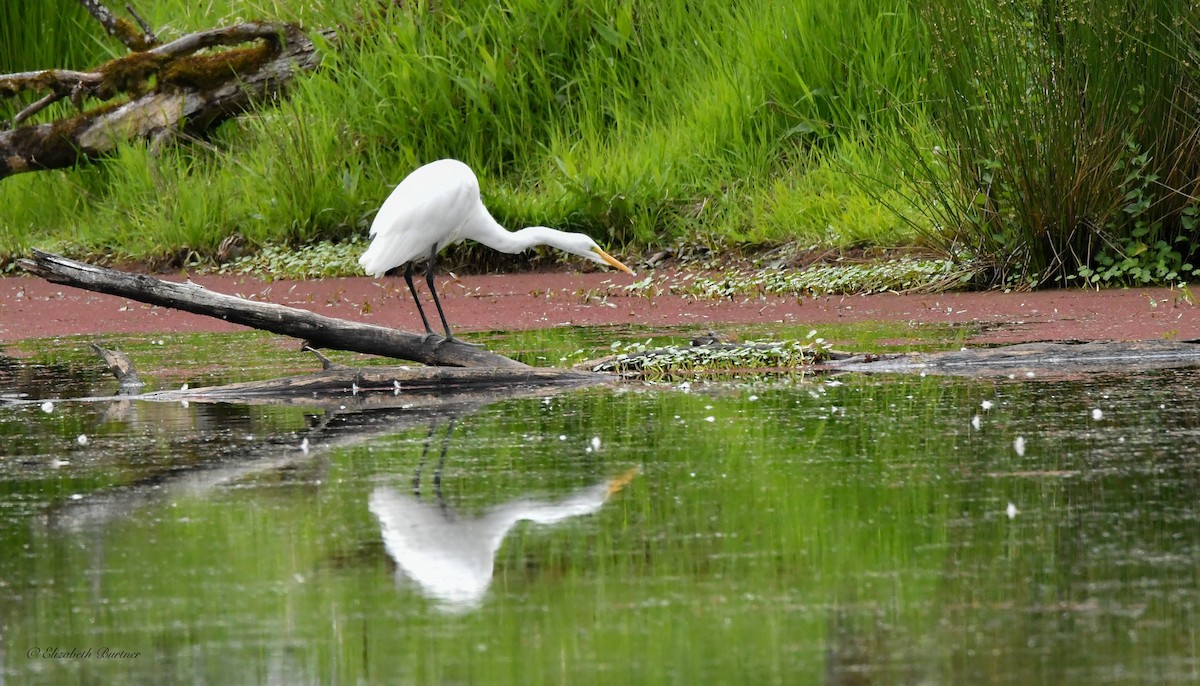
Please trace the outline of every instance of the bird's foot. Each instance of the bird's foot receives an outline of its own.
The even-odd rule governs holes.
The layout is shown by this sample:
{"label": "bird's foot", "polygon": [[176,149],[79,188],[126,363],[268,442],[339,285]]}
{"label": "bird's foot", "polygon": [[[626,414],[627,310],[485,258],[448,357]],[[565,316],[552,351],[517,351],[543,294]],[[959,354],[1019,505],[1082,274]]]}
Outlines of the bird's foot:
{"label": "bird's foot", "polygon": [[451,335],[443,339],[442,341],[435,345],[435,347],[439,347],[444,344],[449,343],[453,343],[476,348],[482,348],[484,344],[465,341]]}

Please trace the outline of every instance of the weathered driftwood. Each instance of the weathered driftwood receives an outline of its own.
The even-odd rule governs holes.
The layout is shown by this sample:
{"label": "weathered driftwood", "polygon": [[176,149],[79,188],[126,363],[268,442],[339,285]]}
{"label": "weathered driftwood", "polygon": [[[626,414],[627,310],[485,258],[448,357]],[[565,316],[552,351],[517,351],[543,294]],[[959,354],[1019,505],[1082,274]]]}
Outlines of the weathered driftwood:
{"label": "weathered driftwood", "polygon": [[[20,265],[30,272],[49,281],[218,318],[235,323],[301,339],[314,347],[332,348],[401,359],[437,366],[529,370],[527,365],[483,349],[455,342],[445,342],[437,336],[427,338],[414,333],[323,316],[306,310],[269,303],[256,302],[212,291],[194,283],[171,282],[141,274],[133,274],[87,264],[35,250],[32,259],[21,260]],[[569,373],[563,369],[550,372]]]}
{"label": "weathered driftwood", "polygon": [[554,368],[515,367],[495,368],[466,368],[394,366],[353,368],[336,366],[311,374],[201,388],[157,391],[135,396],[131,399],[171,402],[222,402],[244,404],[281,404],[311,406],[334,406],[352,409],[435,407],[451,399],[457,404],[471,397],[480,403],[534,393],[537,389],[566,387],[612,382],[614,377]]}
{"label": "weathered driftwood", "polygon": [[120,383],[122,394],[137,393],[144,385],[136,371],[133,364],[128,355],[121,351],[107,349],[93,342],[90,346],[106,363],[110,371]]}
{"label": "weathered driftwood", "polygon": [[[68,167],[82,160],[112,151],[119,142],[135,139],[158,141],[179,131],[199,136],[221,121],[246,111],[253,102],[275,99],[297,71],[314,69],[319,61],[313,41],[296,25],[268,22],[253,22],[199,32],[113,60],[86,72],[55,69],[0,75],[0,98],[28,91],[49,91],[17,114],[11,123],[15,127],[56,101],[69,97],[81,110],[86,97],[106,101],[125,94],[130,100],[115,107],[106,105],[61,120],[0,131],[0,178],[24,172]],[[155,38],[148,30],[140,38],[126,24],[105,24],[111,32],[125,26],[122,40],[137,46]],[[205,49],[254,43],[254,47],[238,47],[215,53],[195,54]],[[108,12],[106,20],[115,21]]]}
{"label": "weathered driftwood", "polygon": [[738,343],[698,340],[689,348],[661,348],[629,354],[611,355],[578,364],[575,368],[583,370],[613,371],[627,378],[654,376],[666,378],[727,378],[745,375],[827,374],[844,372],[926,374],[984,377],[1010,375],[1058,377],[1079,374],[1200,366],[1200,345],[1195,342],[1158,340],[1125,342],[1042,342],[926,353],[852,353],[821,349],[804,358],[805,362],[784,366],[710,364],[698,369],[672,369],[659,364],[648,374],[643,370],[659,360],[675,356],[686,362],[688,358],[682,354],[694,351],[754,352],[772,349],[780,344]]}
{"label": "weathered driftwood", "polygon": [[1057,377],[1110,372],[1124,372],[1196,366],[1200,365],[1200,344],[1187,341],[1149,340],[1145,341],[1071,342],[1039,342],[987,348],[977,348],[943,352],[894,354],[862,354],[821,362],[813,370],[827,372],[910,373],[983,377],[988,376]]}

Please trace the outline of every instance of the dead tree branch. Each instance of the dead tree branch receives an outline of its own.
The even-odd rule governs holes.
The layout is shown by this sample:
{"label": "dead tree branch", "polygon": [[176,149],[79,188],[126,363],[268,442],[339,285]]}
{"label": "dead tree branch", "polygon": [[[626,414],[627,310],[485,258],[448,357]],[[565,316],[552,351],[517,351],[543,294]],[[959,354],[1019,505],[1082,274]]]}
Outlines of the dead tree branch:
{"label": "dead tree branch", "polygon": [[298,71],[313,70],[320,61],[312,40],[296,25],[267,22],[252,22],[199,32],[138,52],[131,53],[85,72],[55,69],[0,75],[0,99],[28,91],[50,91],[13,117],[15,127],[55,102],[69,97],[81,108],[86,98],[109,101],[124,93],[130,98],[122,104],[107,104],[56,122],[31,125],[0,132],[0,178],[23,172],[61,168],[109,152],[120,142],[133,139],[158,140],[177,131],[200,136],[221,121],[246,111],[253,102],[275,99]]}
{"label": "dead tree branch", "polygon": [[133,9],[130,4],[125,5],[127,11],[135,18],[143,30],[140,34],[128,21],[118,18],[106,7],[101,3],[95,0],[78,0],[105,29],[109,35],[118,39],[132,51],[142,51],[156,44],[156,38],[146,23]]}
{"label": "dead tree branch", "polygon": [[443,343],[440,337],[427,338],[419,334],[323,316],[301,309],[253,301],[212,291],[193,283],[170,282],[145,275],[128,273],[87,264],[35,250],[32,259],[20,260],[20,265],[31,273],[53,282],[213,317],[239,324],[301,339],[314,347],[334,348],[407,360],[438,366],[501,368],[528,368],[524,364],[503,356],[460,343]]}

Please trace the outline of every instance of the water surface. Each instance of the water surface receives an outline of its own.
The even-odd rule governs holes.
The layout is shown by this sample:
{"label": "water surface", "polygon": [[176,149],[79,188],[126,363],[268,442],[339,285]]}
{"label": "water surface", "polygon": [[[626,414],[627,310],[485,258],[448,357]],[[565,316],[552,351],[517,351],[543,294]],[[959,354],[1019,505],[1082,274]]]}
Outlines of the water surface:
{"label": "water surface", "polygon": [[[0,393],[55,402],[0,405],[0,670],[5,683],[554,683],[1200,684],[1200,373],[1191,369],[1053,380],[875,377],[602,388],[484,402],[421,403],[362,411],[351,397],[344,408],[71,400],[116,389],[79,341],[65,340],[33,357],[0,358]],[[126,341],[153,384],[169,387],[262,378],[307,368],[312,363],[257,336]],[[604,332],[550,348],[559,359],[612,334]],[[513,348],[545,351],[541,342],[518,339]]]}

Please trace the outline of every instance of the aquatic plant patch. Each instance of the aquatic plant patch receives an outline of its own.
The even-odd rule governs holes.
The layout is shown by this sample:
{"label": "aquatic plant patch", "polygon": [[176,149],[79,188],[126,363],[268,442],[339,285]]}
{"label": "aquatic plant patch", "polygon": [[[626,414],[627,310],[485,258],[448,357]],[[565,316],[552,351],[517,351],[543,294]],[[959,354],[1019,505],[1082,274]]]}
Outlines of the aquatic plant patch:
{"label": "aquatic plant patch", "polygon": [[699,344],[695,342],[690,346],[678,346],[652,347],[653,339],[642,342],[612,344],[614,355],[583,365],[592,371],[615,373],[629,377],[655,381],[718,377],[731,378],[802,375],[815,363],[830,359],[832,346],[820,337],[808,342],[797,340],[727,343],[714,339]]}

